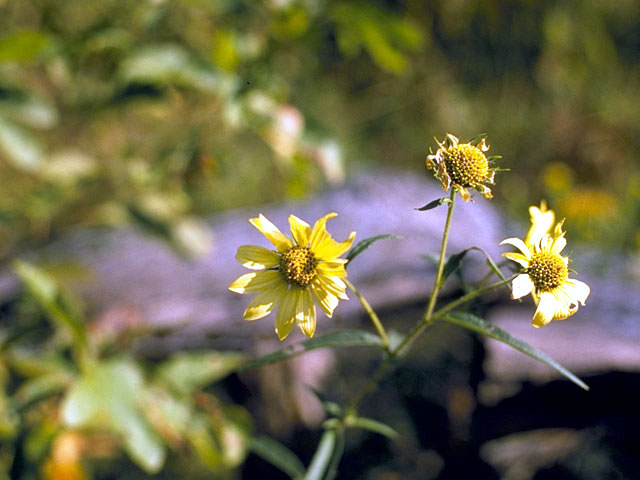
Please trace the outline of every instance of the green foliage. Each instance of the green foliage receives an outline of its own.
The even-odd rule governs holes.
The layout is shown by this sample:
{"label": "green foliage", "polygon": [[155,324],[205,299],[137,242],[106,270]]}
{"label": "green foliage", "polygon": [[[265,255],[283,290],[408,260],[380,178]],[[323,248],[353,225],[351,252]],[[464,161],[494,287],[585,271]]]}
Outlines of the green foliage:
{"label": "green foliage", "polygon": [[523,341],[516,338],[507,332],[477,316],[467,313],[459,312],[455,312],[444,317],[444,320],[455,324],[502,342],[523,353],[551,367],[576,384],[585,390],[589,390],[589,387],[581,380],[557,362],[542,352]]}

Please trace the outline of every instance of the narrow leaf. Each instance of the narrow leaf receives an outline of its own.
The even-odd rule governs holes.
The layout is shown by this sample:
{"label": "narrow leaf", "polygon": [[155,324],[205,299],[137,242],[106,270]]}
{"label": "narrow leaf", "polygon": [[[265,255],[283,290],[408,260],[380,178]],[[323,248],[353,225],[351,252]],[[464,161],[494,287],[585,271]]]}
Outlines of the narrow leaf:
{"label": "narrow leaf", "polygon": [[367,249],[374,243],[380,240],[385,239],[401,239],[402,237],[396,235],[388,234],[379,235],[367,238],[357,243],[347,254],[345,258],[350,262],[347,265],[357,256],[363,252]]}
{"label": "narrow leaf", "polygon": [[583,389],[589,390],[589,387],[575,375],[544,353],[523,341],[513,336],[507,332],[477,316],[468,313],[456,312],[442,318],[447,321],[505,343],[515,349],[533,358],[546,364],[557,371]]}
{"label": "narrow leaf", "polygon": [[303,479],[305,472],[304,465],[294,453],[285,446],[278,442],[266,436],[257,436],[252,439],[251,450],[256,454],[288,475],[293,479]]}
{"label": "narrow leaf", "polygon": [[338,467],[341,459],[344,453],[345,441],[345,435],[343,430],[335,430],[336,439],[331,458],[325,475],[323,480],[334,480],[338,472]]}
{"label": "narrow leaf", "polygon": [[42,270],[31,264],[21,261],[16,261],[13,265],[13,269],[31,295],[33,296],[40,306],[53,321],[59,326],[70,331],[73,335],[82,345],[86,345],[87,340],[84,326],[71,307],[71,303],[51,277]]}
{"label": "narrow leaf", "polygon": [[336,442],[336,430],[326,430],[321,438],[317,449],[314,455],[304,478],[304,480],[322,480],[333,455],[334,449]]}
{"label": "narrow leaf", "polygon": [[443,285],[447,278],[453,273],[460,268],[462,261],[470,249],[466,249],[462,251],[451,255],[445,264],[443,270],[442,279],[441,277],[440,285]]}
{"label": "narrow leaf", "polygon": [[450,199],[447,197],[444,197],[434,200],[423,206],[418,208],[415,208],[415,210],[420,211],[427,211],[436,208],[441,205],[445,203],[449,203]]}
{"label": "narrow leaf", "polygon": [[357,417],[350,420],[348,426],[353,427],[362,428],[388,437],[392,439],[398,437],[398,432],[391,427],[385,424],[373,419],[361,417]]}
{"label": "narrow leaf", "polygon": [[244,370],[261,366],[285,360],[315,349],[336,347],[359,346],[372,346],[382,348],[385,347],[378,336],[365,331],[355,330],[343,330],[334,332],[293,345],[284,348],[253,360],[249,361],[239,368],[239,370]]}

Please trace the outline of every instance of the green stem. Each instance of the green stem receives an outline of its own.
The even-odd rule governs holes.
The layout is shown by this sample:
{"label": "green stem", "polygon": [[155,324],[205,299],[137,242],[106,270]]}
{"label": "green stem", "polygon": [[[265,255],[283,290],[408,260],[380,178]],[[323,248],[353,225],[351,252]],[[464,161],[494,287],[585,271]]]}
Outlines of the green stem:
{"label": "green stem", "polygon": [[422,318],[422,322],[429,322],[435,306],[442,280],[442,276],[444,268],[444,261],[446,256],[446,252],[450,227],[453,211],[456,192],[457,191],[452,187],[449,199],[447,216],[443,235],[442,239],[440,255],[437,268],[437,272],[432,293],[428,305]]}
{"label": "green stem", "polygon": [[384,328],[378,316],[365,298],[349,280],[344,279],[344,281],[347,286],[356,296],[369,316],[380,337],[386,351],[389,352],[389,342],[388,337]]}

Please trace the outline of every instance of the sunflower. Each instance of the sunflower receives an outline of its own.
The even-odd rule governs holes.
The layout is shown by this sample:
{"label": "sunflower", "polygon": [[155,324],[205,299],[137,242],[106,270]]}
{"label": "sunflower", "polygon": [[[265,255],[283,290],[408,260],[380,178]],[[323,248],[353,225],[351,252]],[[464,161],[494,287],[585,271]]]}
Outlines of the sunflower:
{"label": "sunflower", "polygon": [[340,299],[347,299],[346,286],[342,279],[347,276],[345,268],[348,259],[338,258],[349,249],[356,237],[353,231],[344,242],[336,242],[326,230],[326,221],[338,215],[331,212],[315,222],[313,230],[308,223],[293,215],[289,215],[289,224],[293,240],[286,236],[262,214],[249,220],[275,247],[275,251],[260,246],[244,245],[238,248],[236,258],[244,267],[258,271],[242,275],[228,287],[235,293],[258,293],[245,310],[244,320],[257,320],[266,316],[277,306],[275,330],[280,340],[285,340],[296,323],[305,336],[313,337],[316,327],[316,310],[314,299],[327,316],[331,317]]}
{"label": "sunflower", "polygon": [[448,190],[452,185],[460,194],[465,201],[469,201],[470,195],[466,188],[474,188],[486,198],[491,200],[492,196],[491,190],[485,185],[494,183],[495,169],[490,169],[489,160],[484,153],[490,149],[483,136],[473,145],[469,143],[460,144],[459,139],[451,134],[447,134],[445,139],[441,142],[437,141],[439,148],[435,154],[427,155],[425,162],[427,169],[434,170],[434,174],[441,183],[444,190]]}
{"label": "sunflower", "polygon": [[[584,305],[590,293],[590,288],[586,283],[569,278],[568,258],[560,255],[566,244],[565,233],[562,228],[563,221],[557,223],[552,235],[547,230],[535,243],[529,237],[529,243],[518,238],[509,238],[502,241],[500,245],[509,244],[519,249],[521,253],[509,252],[502,255],[522,266],[524,270],[512,281],[512,298],[517,299],[531,293],[537,308],[533,317],[532,323],[534,327],[542,327],[554,320],[563,320],[574,314],[578,310],[579,304]],[[539,211],[540,215],[532,215],[532,226],[529,233],[534,231],[537,236],[550,217],[549,211],[543,212],[535,207],[531,207]],[[534,216],[539,223],[535,223]]]}

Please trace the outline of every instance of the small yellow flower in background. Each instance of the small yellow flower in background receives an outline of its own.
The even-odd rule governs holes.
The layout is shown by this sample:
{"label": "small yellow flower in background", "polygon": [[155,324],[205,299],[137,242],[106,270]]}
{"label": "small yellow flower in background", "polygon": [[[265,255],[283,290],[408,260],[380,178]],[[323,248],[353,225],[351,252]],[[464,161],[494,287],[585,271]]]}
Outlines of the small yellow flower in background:
{"label": "small yellow flower in background", "polygon": [[563,221],[556,224],[552,235],[550,226],[543,234],[544,229],[555,214],[542,203],[540,208],[530,207],[532,225],[525,241],[518,238],[507,238],[500,245],[509,244],[519,249],[521,253],[502,253],[505,257],[521,265],[524,270],[512,281],[512,298],[516,299],[531,293],[537,308],[532,321],[533,327],[542,327],[554,320],[563,320],[574,314],[578,309],[580,304],[584,305],[591,290],[586,283],[569,278],[568,258],[560,255],[567,243],[563,229]]}
{"label": "small yellow flower in background", "polygon": [[489,166],[489,162],[484,152],[490,150],[483,137],[474,145],[468,143],[460,144],[458,138],[448,133],[446,137],[442,142],[438,142],[439,148],[435,154],[427,155],[425,162],[427,169],[434,170],[434,174],[441,183],[446,192],[452,185],[457,190],[465,201],[469,201],[470,195],[466,188],[474,188],[486,198],[491,200],[492,196],[491,190],[485,184],[493,184],[495,172]]}
{"label": "small yellow flower in background", "polygon": [[244,267],[258,271],[242,275],[228,287],[235,293],[258,293],[245,310],[244,315],[245,320],[255,320],[265,317],[278,305],[275,321],[275,330],[280,340],[285,340],[296,323],[306,337],[313,337],[316,327],[316,311],[314,299],[327,316],[331,317],[340,299],[346,299],[346,284],[341,280],[347,276],[345,268],[347,260],[339,257],[351,247],[355,237],[355,231],[343,242],[336,242],[326,230],[326,221],[338,215],[332,212],[319,219],[312,228],[304,221],[293,215],[288,216],[293,241],[285,235],[261,213],[258,217],[250,219],[250,223],[266,236],[275,247],[276,252],[260,246],[246,245],[238,247],[236,258]]}

